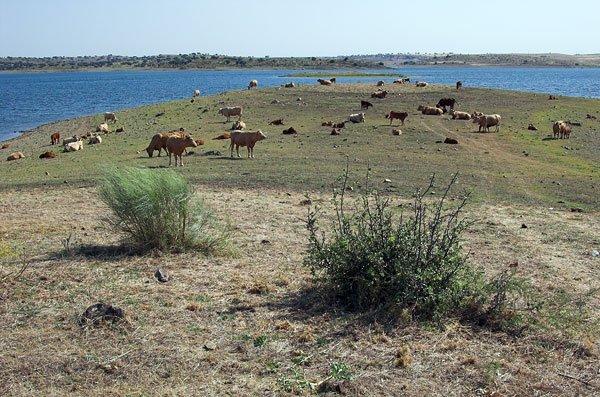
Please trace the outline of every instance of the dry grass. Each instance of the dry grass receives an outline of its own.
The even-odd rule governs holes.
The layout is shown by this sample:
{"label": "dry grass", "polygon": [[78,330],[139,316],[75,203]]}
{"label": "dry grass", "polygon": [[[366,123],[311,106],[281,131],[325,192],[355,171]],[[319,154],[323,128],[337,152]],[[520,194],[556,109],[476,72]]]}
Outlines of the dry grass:
{"label": "dry grass", "polygon": [[[531,332],[520,338],[452,323],[441,329],[408,323],[395,327],[369,314],[348,314],[328,306],[311,287],[311,277],[301,263],[306,240],[303,222],[307,207],[300,204],[305,198],[299,191],[276,189],[247,190],[200,185],[197,190],[222,219],[231,219],[237,227],[237,256],[209,258],[191,254],[131,256],[117,250],[118,238],[100,222],[106,209],[99,202],[94,189],[61,187],[10,190],[0,193],[1,240],[30,264],[19,277],[4,275],[20,270],[23,262],[12,257],[0,258],[0,395],[259,395],[312,394],[324,380],[321,388],[365,395],[592,395],[600,392],[597,330],[576,331],[567,338],[555,332]],[[589,255],[600,243],[597,212],[573,213],[541,206],[475,204],[469,211],[481,220],[467,236],[467,247],[475,264],[482,265],[491,274],[518,260],[517,273],[532,279],[539,290],[550,293],[560,287],[578,293],[599,286],[598,261]],[[76,318],[89,305],[101,301],[124,308],[129,323],[116,327],[81,330]],[[65,255],[62,242],[71,232],[76,240],[73,256]],[[172,277],[167,284],[157,283],[152,274],[159,265]],[[314,194],[312,200],[328,208],[328,196]],[[591,301],[596,314],[600,301]]]}

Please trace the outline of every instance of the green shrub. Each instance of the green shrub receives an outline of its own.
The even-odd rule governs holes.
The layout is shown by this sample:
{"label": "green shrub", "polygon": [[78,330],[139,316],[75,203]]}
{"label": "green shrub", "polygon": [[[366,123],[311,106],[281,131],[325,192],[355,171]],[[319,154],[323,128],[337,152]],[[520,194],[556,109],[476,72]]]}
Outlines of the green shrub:
{"label": "green shrub", "polygon": [[133,168],[112,168],[106,171],[99,193],[102,200],[112,211],[112,216],[108,220],[111,225],[125,234],[134,245],[144,250],[155,249],[163,251],[178,251],[197,249],[209,253],[217,251],[225,246],[228,240],[227,229],[219,226],[210,210],[204,206],[202,202],[194,197],[192,188],[183,177],[172,171],[162,171]]}
{"label": "green shrub", "polygon": [[317,280],[325,284],[350,309],[363,309],[389,306],[409,308],[414,316],[429,319],[439,317],[459,308],[478,290],[482,288],[482,275],[468,264],[461,248],[461,235],[469,224],[461,215],[467,198],[461,200],[457,205],[447,208],[446,203],[450,189],[456,180],[456,175],[446,189],[442,197],[432,204],[427,204],[424,198],[433,186],[433,178],[428,189],[416,193],[412,208],[412,216],[394,216],[389,199],[382,196],[376,191],[363,194],[353,212],[347,206],[344,195],[347,189],[347,172],[340,189],[333,191],[336,217],[329,239],[318,228],[319,210],[309,209],[307,224],[309,235],[309,246],[305,262],[311,269]]}

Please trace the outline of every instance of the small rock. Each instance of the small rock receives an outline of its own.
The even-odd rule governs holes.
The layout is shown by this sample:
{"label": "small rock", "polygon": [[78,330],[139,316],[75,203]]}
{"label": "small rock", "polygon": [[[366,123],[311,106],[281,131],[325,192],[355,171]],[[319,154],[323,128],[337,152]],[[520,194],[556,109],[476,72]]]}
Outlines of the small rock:
{"label": "small rock", "polygon": [[209,341],[210,342],[206,342],[203,346],[204,349],[208,351],[212,351],[216,350],[217,346],[215,342]]}
{"label": "small rock", "polygon": [[170,280],[167,274],[161,268],[157,268],[154,274],[155,277],[159,282],[164,283]]}
{"label": "small rock", "polygon": [[521,226],[522,229],[527,229],[528,227],[524,222]]}
{"label": "small rock", "polygon": [[385,180],[384,178],[384,183],[391,183],[392,181],[390,179],[386,178]]}

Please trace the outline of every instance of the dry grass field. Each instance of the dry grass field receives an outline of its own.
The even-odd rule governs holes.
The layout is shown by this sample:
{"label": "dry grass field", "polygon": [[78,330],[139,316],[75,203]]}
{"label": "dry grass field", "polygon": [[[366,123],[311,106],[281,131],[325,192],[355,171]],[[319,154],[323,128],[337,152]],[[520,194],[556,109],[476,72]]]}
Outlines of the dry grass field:
{"label": "dry grass field", "polygon": [[[87,132],[101,120],[97,115],[42,126],[1,152],[24,151],[26,159],[0,164],[0,395],[79,395],[83,396],[212,395],[470,395],[493,396],[599,395],[600,391],[598,268],[600,261],[592,252],[600,249],[600,145],[598,120],[586,119],[586,113],[600,117],[600,101],[568,98],[550,101],[543,95],[476,89],[454,90],[439,85],[420,90],[412,86],[384,87],[391,92],[385,100],[368,99],[373,86],[337,86],[236,92],[127,110],[117,114],[125,132],[106,135],[103,144],[73,153],[60,153],[54,160],[40,160],[36,156],[49,149],[49,133],[59,131],[63,136]],[[531,328],[517,334],[477,327],[454,319],[442,324],[412,322],[400,312],[394,319],[371,312],[349,312],[329,303],[303,263],[306,246],[306,195],[331,217],[330,191],[347,162],[355,189],[349,199],[354,200],[367,171],[395,205],[406,204],[415,188],[426,184],[432,172],[445,182],[452,173],[459,172],[458,190],[474,192],[466,215],[476,221],[464,237],[470,262],[492,276],[510,267],[532,284],[536,293],[564,308],[548,315],[546,328]],[[207,143],[184,158],[185,166],[176,170],[193,182],[197,193],[222,221],[234,225],[234,250],[226,255],[148,253],[140,256],[123,249],[120,237],[104,221],[109,209],[99,200],[96,185],[106,164],[161,168],[169,163],[165,157],[148,159],[144,149],[153,133],[183,127]],[[230,160],[227,142],[210,140],[231,126],[215,113],[224,105],[242,104],[249,129],[262,129],[269,137],[256,145],[254,160]],[[472,123],[416,114],[417,104],[433,104],[447,95],[458,98],[458,109],[502,114],[503,123],[499,133],[477,133]],[[100,301],[124,308],[127,321],[118,325],[81,329],[77,320],[86,307]],[[339,136],[331,136],[321,121],[340,121],[358,110],[360,98],[375,103],[364,124],[349,125]],[[578,121],[570,140],[547,140],[553,119]],[[393,136],[385,115],[390,109],[410,113],[400,136]],[[153,276],[157,267],[166,270],[171,280],[160,284]],[[447,137],[458,138],[458,146],[435,143]],[[293,125],[299,136],[282,136],[281,131]],[[269,126],[268,121],[284,117],[284,127]],[[219,150],[223,155],[201,155],[208,150]],[[529,122],[539,127],[537,132],[526,131]]]}

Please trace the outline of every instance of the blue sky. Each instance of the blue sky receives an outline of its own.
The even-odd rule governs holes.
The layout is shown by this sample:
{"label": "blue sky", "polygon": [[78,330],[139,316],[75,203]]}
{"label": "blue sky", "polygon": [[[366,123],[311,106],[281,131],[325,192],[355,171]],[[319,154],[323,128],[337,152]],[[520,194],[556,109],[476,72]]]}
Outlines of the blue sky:
{"label": "blue sky", "polygon": [[245,0],[173,0],[169,1],[141,0],[0,0],[0,56],[63,56],[108,54],[135,55],[171,54],[195,52],[261,56],[317,56],[397,52],[461,52],[465,53],[528,52],[600,53],[600,0],[542,1],[513,0],[495,1],[456,0],[452,1],[336,0]]}

